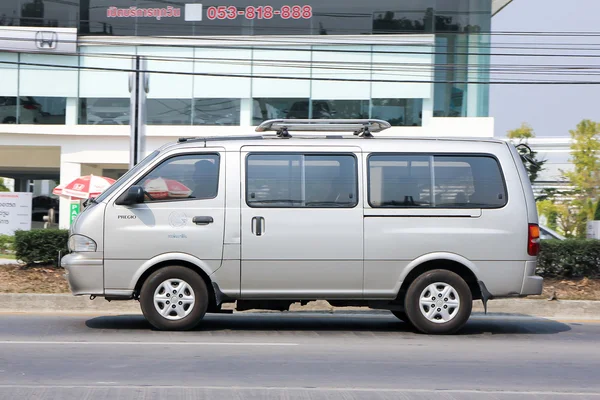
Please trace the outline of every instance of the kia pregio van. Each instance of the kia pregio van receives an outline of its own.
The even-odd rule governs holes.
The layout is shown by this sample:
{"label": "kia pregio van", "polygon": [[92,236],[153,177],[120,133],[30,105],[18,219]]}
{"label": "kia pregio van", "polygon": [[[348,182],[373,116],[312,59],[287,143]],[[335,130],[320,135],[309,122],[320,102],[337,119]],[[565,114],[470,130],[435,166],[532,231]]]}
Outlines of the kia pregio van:
{"label": "kia pregio van", "polygon": [[542,292],[542,278],[535,275],[539,241],[538,217],[531,185],[519,153],[512,144],[497,139],[395,138],[377,136],[390,125],[382,120],[271,120],[259,125],[256,136],[181,139],[152,153],[86,207],[70,228],[69,253],[62,260],[73,293],[112,300],[139,300],[144,316],[158,330],[188,330],[198,325],[206,313],[224,312],[222,305],[233,302],[237,310],[259,309],[286,310],[294,303],[322,299],[337,307],[362,306],[388,310],[423,333],[454,333],[464,326],[471,313],[473,300],[535,295]]}

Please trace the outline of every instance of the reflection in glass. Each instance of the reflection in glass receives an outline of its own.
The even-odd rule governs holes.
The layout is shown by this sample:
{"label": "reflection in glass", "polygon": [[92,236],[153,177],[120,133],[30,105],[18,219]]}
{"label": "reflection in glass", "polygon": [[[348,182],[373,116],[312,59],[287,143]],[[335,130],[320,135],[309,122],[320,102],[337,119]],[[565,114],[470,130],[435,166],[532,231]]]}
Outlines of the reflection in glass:
{"label": "reflection in glass", "polygon": [[369,202],[372,207],[389,207],[393,208],[414,207],[428,207],[431,203],[431,181],[430,158],[429,156],[379,155],[369,157]]}
{"label": "reflection in glass", "polygon": [[312,118],[317,119],[364,119],[369,118],[369,100],[314,100],[311,102],[312,108]]}
{"label": "reflection in glass", "polygon": [[17,124],[17,97],[0,97],[0,122],[3,124]]}
{"label": "reflection in glass", "polygon": [[86,125],[128,125],[130,117],[130,100],[127,98],[80,98],[79,105],[79,123]]}
{"label": "reflection in glass", "polygon": [[338,208],[353,207],[358,203],[357,192],[357,183],[356,160],[352,155],[313,155],[291,154],[251,154],[247,160],[247,185],[246,201],[250,206],[272,208],[293,207]]}
{"label": "reflection in glass", "polygon": [[228,126],[235,125],[240,125],[241,99],[206,99],[194,99],[194,110],[193,125],[224,125]]}
{"label": "reflection in glass", "polygon": [[147,123],[150,125],[191,125],[192,105],[192,99],[148,99],[146,103],[147,105]]}
{"label": "reflection in glass", "polygon": [[20,97],[0,97],[0,122],[4,124],[65,124],[66,106],[66,98],[58,97],[40,97],[22,96]]}
{"label": "reflection in glass", "polygon": [[422,126],[422,115],[423,99],[372,99],[372,105],[371,118],[380,119],[387,121],[393,126]]}
{"label": "reflection in glass", "polygon": [[254,125],[258,125],[264,121],[271,119],[304,119],[308,118],[309,99],[295,98],[290,99],[280,98],[255,98],[253,101],[253,121]]}

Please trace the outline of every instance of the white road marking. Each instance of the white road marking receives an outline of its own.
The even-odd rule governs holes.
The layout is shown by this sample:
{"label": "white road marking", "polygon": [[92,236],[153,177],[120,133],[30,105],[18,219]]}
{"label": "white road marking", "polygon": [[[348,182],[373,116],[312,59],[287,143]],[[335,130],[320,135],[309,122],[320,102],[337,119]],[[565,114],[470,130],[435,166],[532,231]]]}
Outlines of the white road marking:
{"label": "white road marking", "polygon": [[451,394],[473,394],[504,395],[561,396],[577,396],[600,397],[600,393],[588,392],[552,391],[489,390],[435,389],[370,388],[362,387],[352,387],[348,388],[332,387],[307,387],[239,386],[171,386],[159,385],[155,386],[129,385],[100,386],[92,385],[28,385],[0,384],[0,389],[4,388],[21,389],[30,389],[34,388],[43,389],[91,389],[102,388],[146,390],[150,388],[155,389],[189,389],[238,391],[243,390],[255,391],[259,390],[268,391],[295,391],[332,392],[363,392],[388,393]]}
{"label": "white road marking", "polygon": [[260,343],[228,342],[130,342],[108,341],[33,341],[8,341],[0,341],[0,345],[81,345],[85,346],[102,345],[140,345],[163,346],[237,346],[260,347],[296,346],[300,345],[296,343]]}

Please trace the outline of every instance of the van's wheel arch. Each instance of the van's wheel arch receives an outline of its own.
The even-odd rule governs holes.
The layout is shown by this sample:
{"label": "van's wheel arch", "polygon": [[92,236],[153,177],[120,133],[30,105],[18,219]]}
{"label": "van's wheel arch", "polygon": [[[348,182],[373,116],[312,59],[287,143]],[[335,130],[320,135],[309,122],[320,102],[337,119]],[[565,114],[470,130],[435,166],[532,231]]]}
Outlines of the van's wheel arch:
{"label": "van's wheel arch", "polygon": [[140,303],[143,314],[153,327],[160,330],[190,330],[197,326],[206,313],[209,303],[209,297],[208,290],[203,278],[196,272],[188,267],[177,265],[169,265],[152,272],[143,283],[140,292]]}
{"label": "van's wheel arch", "polygon": [[470,287],[461,276],[451,271],[443,269],[435,269],[424,272],[411,282],[406,292],[404,301],[405,311],[407,316],[416,329],[424,333],[433,334],[449,334],[457,332],[465,325],[471,315],[473,298]]}

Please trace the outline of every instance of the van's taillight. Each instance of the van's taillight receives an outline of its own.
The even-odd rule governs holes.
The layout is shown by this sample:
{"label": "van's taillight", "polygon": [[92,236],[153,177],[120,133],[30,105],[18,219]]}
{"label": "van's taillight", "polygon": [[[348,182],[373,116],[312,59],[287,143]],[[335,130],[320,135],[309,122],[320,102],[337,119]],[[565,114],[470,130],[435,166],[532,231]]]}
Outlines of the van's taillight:
{"label": "van's taillight", "polygon": [[538,224],[529,224],[528,239],[528,254],[531,256],[536,256],[539,254],[540,244],[540,230]]}

